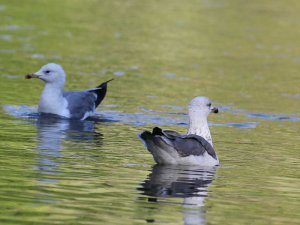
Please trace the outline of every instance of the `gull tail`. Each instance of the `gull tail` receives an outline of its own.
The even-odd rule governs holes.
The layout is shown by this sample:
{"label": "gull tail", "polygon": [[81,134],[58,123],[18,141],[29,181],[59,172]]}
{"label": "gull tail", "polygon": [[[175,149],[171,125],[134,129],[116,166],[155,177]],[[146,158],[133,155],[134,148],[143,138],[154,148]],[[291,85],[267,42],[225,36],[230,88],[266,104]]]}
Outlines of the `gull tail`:
{"label": "gull tail", "polygon": [[153,154],[152,155],[156,153],[153,153],[153,149],[157,148],[156,147],[155,143],[154,136],[151,132],[147,131],[145,131],[141,133],[140,132],[139,136],[142,141],[149,152]]}
{"label": "gull tail", "polygon": [[142,141],[147,149],[152,155],[156,163],[161,164],[168,164],[168,161],[174,161],[174,157],[172,152],[174,152],[173,149],[168,146],[163,139],[163,134],[161,129],[157,127],[155,127],[152,132],[146,131],[142,132],[139,136]]}
{"label": "gull tail", "polygon": [[104,82],[95,88],[89,90],[89,91],[94,93],[98,96],[97,97],[95,101],[95,108],[101,103],[104,98],[106,94],[107,88],[107,83],[113,80],[114,79],[111,79],[109,80],[105,82]]}
{"label": "gull tail", "polygon": [[145,145],[151,153],[153,148],[156,148],[157,144],[159,144],[157,139],[158,137],[156,136],[160,136],[163,135],[162,130],[158,127],[154,127],[152,133],[148,131],[145,131],[139,134],[140,139],[144,142]]}

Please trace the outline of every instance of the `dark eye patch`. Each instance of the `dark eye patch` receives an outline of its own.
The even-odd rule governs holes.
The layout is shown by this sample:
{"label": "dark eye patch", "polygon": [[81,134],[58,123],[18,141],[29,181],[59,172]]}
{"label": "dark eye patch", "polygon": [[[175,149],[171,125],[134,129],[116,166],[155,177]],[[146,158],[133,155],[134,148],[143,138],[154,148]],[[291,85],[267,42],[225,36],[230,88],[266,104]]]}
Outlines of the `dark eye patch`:
{"label": "dark eye patch", "polygon": [[48,74],[52,71],[49,70],[46,70],[45,73]]}
{"label": "dark eye patch", "polygon": [[208,103],[207,106],[210,107],[211,107],[211,103]]}

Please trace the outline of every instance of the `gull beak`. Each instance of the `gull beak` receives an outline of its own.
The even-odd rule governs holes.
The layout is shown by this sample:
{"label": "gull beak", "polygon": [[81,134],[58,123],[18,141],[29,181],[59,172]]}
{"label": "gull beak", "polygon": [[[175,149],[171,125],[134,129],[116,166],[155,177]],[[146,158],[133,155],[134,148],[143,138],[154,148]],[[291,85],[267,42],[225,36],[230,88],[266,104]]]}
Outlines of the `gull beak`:
{"label": "gull beak", "polygon": [[25,75],[25,78],[28,79],[35,78],[39,78],[39,76],[37,74],[33,73],[31,74],[29,74]]}
{"label": "gull beak", "polygon": [[211,109],[212,114],[213,113],[218,113],[219,112],[218,108],[214,107]]}

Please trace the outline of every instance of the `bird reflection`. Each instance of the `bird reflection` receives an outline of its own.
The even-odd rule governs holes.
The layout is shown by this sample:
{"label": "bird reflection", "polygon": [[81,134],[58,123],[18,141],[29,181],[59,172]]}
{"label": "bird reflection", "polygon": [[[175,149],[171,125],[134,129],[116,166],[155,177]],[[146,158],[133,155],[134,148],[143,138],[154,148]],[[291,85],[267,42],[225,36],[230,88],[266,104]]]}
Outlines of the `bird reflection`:
{"label": "bird reflection", "polygon": [[[95,131],[96,120],[76,120],[64,119],[58,116],[50,114],[41,114],[38,118],[36,122],[37,132],[37,141],[38,139],[37,148],[39,154],[38,163],[36,168],[40,174],[54,174],[58,172],[60,159],[59,159],[62,155],[61,150],[63,141],[69,141],[81,143],[85,141],[89,141],[89,144],[94,143],[98,146],[102,144],[102,134]],[[40,181],[49,182],[55,182],[55,180],[47,179],[40,179]]]}
{"label": "bird reflection", "polygon": [[[183,212],[183,220],[185,225],[205,224],[204,217],[204,201],[208,194],[208,187],[213,181],[217,167],[203,167],[187,166],[169,165],[165,166],[161,165],[155,165],[145,181],[141,185],[141,187],[137,189],[142,191],[142,194],[148,196],[148,201],[155,202],[159,202],[163,198],[168,198],[173,197],[182,198],[182,207],[186,209]],[[145,221],[155,221],[155,218],[149,218]]]}

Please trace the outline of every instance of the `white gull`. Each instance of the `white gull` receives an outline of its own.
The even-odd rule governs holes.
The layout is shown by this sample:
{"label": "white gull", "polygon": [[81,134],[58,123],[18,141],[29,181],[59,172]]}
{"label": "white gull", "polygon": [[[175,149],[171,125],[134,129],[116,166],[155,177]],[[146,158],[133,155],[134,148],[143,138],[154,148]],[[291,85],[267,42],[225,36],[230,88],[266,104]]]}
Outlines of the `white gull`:
{"label": "white gull", "polygon": [[61,66],[54,63],[50,63],[42,66],[40,70],[34,73],[26,75],[26,79],[35,78],[39,78],[45,82],[45,86],[40,98],[40,101],[38,107],[38,112],[43,113],[55,114],[63,117],[83,120],[92,115],[97,107],[105,97],[107,88],[107,84],[110,80],[105,82],[94,88],[82,91],[64,91],[64,86],[66,78],[65,72]]}
{"label": "white gull", "polygon": [[190,103],[188,109],[190,122],[188,131],[186,135],[182,135],[174,131],[168,130],[163,130],[157,127],[153,128],[152,133],[148,131],[142,132],[139,136],[144,143],[149,152],[152,154],[154,159],[157,164],[167,164],[190,165],[213,166],[219,165],[219,161],[216,153],[213,147],[213,144],[207,120],[209,113],[218,113],[218,109],[212,106],[210,100],[206,97],[199,96],[194,98]]}

